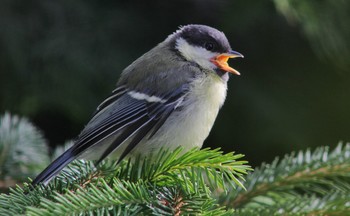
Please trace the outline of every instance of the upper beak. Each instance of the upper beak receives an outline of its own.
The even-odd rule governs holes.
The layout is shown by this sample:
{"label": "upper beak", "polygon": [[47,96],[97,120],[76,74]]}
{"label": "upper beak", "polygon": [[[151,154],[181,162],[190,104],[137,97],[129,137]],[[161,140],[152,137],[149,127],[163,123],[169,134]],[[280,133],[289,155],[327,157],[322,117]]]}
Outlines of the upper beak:
{"label": "upper beak", "polygon": [[240,73],[236,70],[230,67],[227,62],[229,58],[235,58],[239,57],[244,58],[244,57],[241,53],[231,50],[227,53],[223,53],[216,56],[211,59],[211,62],[215,64],[216,66],[225,71],[228,72],[238,75],[240,75]]}

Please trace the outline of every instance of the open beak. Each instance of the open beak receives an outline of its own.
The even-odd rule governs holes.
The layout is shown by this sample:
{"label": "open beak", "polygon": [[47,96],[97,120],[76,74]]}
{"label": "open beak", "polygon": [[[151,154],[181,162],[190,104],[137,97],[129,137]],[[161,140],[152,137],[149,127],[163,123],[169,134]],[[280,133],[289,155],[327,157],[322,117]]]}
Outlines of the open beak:
{"label": "open beak", "polygon": [[227,53],[223,53],[216,56],[211,59],[212,64],[213,63],[219,68],[227,72],[229,72],[233,74],[240,75],[240,73],[236,70],[230,67],[227,62],[229,58],[235,58],[239,57],[244,58],[244,56],[240,53],[232,50]]}

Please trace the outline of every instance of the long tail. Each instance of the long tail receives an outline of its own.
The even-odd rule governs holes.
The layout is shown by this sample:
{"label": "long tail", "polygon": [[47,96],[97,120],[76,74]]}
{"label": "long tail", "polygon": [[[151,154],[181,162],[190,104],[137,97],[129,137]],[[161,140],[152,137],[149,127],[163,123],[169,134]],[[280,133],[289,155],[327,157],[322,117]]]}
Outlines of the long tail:
{"label": "long tail", "polygon": [[33,186],[38,185],[36,184],[42,183],[45,185],[47,185],[51,179],[55,176],[68,164],[76,158],[72,152],[72,148],[70,148],[60,156],[53,162],[44,170],[36,177],[32,183]]}

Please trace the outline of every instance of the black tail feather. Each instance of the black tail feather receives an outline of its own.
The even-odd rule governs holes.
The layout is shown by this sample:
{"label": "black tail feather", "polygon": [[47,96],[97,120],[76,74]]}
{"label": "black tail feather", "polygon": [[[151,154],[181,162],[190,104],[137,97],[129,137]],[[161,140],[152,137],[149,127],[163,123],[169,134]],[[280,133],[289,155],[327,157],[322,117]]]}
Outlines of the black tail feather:
{"label": "black tail feather", "polygon": [[76,158],[72,153],[72,148],[70,148],[60,156],[53,162],[35,178],[32,184],[34,186],[40,183],[46,184],[56,175],[68,164]]}

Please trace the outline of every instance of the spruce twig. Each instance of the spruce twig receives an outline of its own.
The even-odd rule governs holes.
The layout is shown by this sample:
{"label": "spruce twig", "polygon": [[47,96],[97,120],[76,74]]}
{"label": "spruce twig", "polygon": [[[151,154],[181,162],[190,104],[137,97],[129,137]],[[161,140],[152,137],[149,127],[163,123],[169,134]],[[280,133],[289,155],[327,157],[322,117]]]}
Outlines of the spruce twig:
{"label": "spruce twig", "polygon": [[[245,185],[247,189],[246,191],[239,188],[231,191],[229,198],[222,196],[220,198],[220,203],[236,209],[238,215],[250,215],[254,212],[284,212],[284,215],[292,215],[303,212],[307,215],[313,215],[313,212],[327,212],[332,215],[339,211],[343,213],[350,210],[349,205],[342,206],[345,200],[349,198],[350,190],[350,144],[343,145],[341,143],[331,152],[328,147],[319,147],[313,153],[309,150],[297,154],[293,153],[284,157],[282,160],[277,159],[271,164],[264,164],[253,172],[247,176]],[[332,214],[329,213],[334,210]]]}
{"label": "spruce twig", "polygon": [[[238,161],[243,155],[224,154],[217,149],[213,150],[206,149],[200,150],[194,149],[186,153],[182,153],[182,148],[171,151],[162,149],[156,154],[147,158],[138,157],[135,161],[126,161],[119,165],[115,165],[114,161],[104,161],[97,170],[92,161],[76,161],[69,166],[53,181],[47,187],[41,186],[29,191],[29,184],[23,188],[13,189],[9,195],[0,195],[0,214],[12,208],[11,212],[19,214],[38,215],[47,215],[88,214],[101,215],[106,213],[113,214],[117,212],[132,214],[178,215],[189,214],[214,215],[231,215],[233,210],[227,210],[216,204],[211,192],[217,188],[228,189],[227,185],[240,186],[235,182],[243,180],[243,174],[250,170],[249,166],[245,165],[246,161]],[[218,183],[210,185],[209,181]],[[16,203],[17,209],[12,207]]]}

